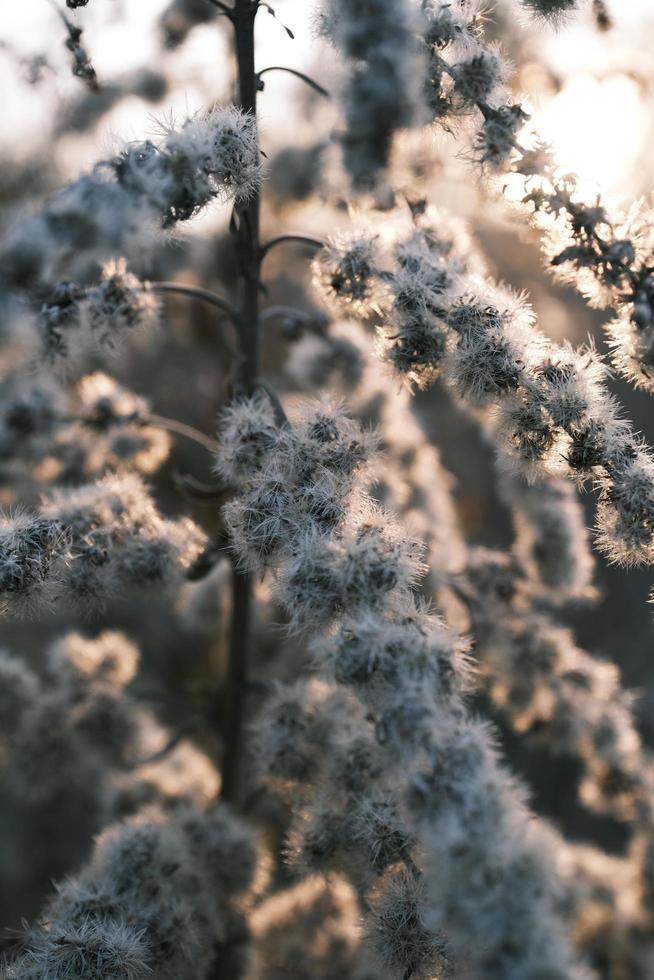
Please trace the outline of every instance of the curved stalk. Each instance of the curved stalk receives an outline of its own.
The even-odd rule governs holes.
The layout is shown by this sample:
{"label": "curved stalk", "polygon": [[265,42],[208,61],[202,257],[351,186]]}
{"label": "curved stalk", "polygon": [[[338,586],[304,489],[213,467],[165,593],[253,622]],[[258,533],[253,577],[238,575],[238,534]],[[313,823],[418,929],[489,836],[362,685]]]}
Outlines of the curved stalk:
{"label": "curved stalk", "polygon": [[260,251],[261,259],[265,258],[269,251],[280,244],[291,243],[298,243],[318,250],[324,246],[324,241],[308,236],[289,234],[285,234],[271,239],[262,246]]}
{"label": "curved stalk", "polygon": [[219,10],[223,15],[228,17],[231,20],[233,16],[233,9],[221,0],[209,0],[209,2]]}
{"label": "curved stalk", "polygon": [[207,449],[214,454],[219,448],[217,441],[206,435],[199,430],[183,422],[154,414],[150,413],[140,420],[144,424],[150,424],[182,436],[197,443]]}
{"label": "curved stalk", "polygon": [[239,321],[239,313],[229,302],[210,290],[201,287],[168,281],[154,281],[147,284],[153,292],[178,294],[197,299],[214,306],[224,312],[238,327]]}
{"label": "curved stalk", "polygon": [[304,73],[295,69],[283,66],[269,66],[259,72],[257,76],[259,91],[263,91],[263,84],[261,84],[261,80],[264,74],[274,71],[284,72],[293,75],[302,81],[323,97],[328,99],[332,97],[329,92],[312,78]]}

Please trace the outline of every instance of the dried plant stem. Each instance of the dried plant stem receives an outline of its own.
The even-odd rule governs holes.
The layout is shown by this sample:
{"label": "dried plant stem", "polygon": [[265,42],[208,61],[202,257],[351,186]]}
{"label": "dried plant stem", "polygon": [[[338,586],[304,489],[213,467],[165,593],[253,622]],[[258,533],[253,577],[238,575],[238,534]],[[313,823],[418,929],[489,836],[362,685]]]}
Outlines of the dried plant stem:
{"label": "dried plant stem", "polygon": [[232,307],[230,303],[211,291],[203,288],[182,283],[162,281],[157,281],[148,283],[149,288],[155,292],[164,293],[173,293],[187,296],[210,304],[225,312],[235,325],[238,326],[238,312]]}
{"label": "dried plant stem", "polygon": [[[222,797],[233,803],[238,801],[242,779],[243,717],[247,683],[247,675],[251,625],[251,582],[249,574],[234,568],[232,580],[232,609],[229,656],[224,698],[218,708],[223,737]],[[234,382],[234,395],[250,392],[258,373],[259,321],[259,282],[261,255],[259,236],[260,196],[256,191],[245,203],[235,205],[232,226],[236,238],[239,267],[238,343],[240,355]],[[258,83],[254,57],[254,26],[258,5],[252,0],[236,0],[231,17],[234,26],[240,108],[255,115]]]}
{"label": "dried plant stem", "polygon": [[324,241],[309,236],[290,234],[285,234],[272,239],[264,244],[261,249],[261,257],[264,258],[271,249],[281,244],[288,243],[294,243],[299,244],[318,250],[324,247]]}
{"label": "dried plant stem", "polygon": [[263,83],[260,82],[264,74],[275,71],[279,71],[287,73],[301,80],[320,95],[326,99],[331,97],[328,91],[322,86],[309,76],[304,73],[294,69],[283,66],[274,65],[266,68],[259,72],[257,77],[259,81],[259,90],[263,91]]}
{"label": "dried plant stem", "polygon": [[194,427],[175,419],[172,419],[155,414],[149,414],[141,420],[143,425],[152,425],[184,437],[202,446],[211,452],[215,452],[218,444],[215,440],[207,436],[199,430]]}

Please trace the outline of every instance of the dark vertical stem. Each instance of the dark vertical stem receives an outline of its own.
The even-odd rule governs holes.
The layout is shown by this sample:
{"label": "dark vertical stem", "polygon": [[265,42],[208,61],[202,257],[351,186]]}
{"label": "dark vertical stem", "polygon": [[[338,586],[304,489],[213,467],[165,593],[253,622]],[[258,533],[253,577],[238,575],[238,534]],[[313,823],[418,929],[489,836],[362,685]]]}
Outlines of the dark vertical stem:
{"label": "dark vertical stem", "polygon": [[[237,205],[236,210],[240,280],[240,311],[243,322],[239,338],[242,358],[236,384],[238,388],[248,391],[257,377],[258,365],[258,329],[260,254],[259,227],[260,196],[257,191],[245,204]],[[257,9],[256,0],[235,0],[234,21],[240,108],[256,116],[257,86],[254,51],[254,26]]]}
{"label": "dark vertical stem", "polygon": [[241,770],[243,714],[250,636],[251,592],[250,576],[234,568],[232,572],[232,602],[228,666],[222,715],[223,749],[221,795],[223,799],[233,803],[238,801],[242,774]]}
{"label": "dark vertical stem", "polygon": [[[234,568],[232,578],[232,607],[229,656],[222,724],[223,740],[222,797],[231,802],[238,802],[242,779],[243,720],[250,640],[252,587],[250,575]],[[239,305],[240,323],[238,327],[239,360],[234,387],[234,396],[249,393],[258,374],[258,339],[260,255],[259,226],[260,197],[257,191],[246,203],[235,205],[234,219],[239,273]],[[255,72],[254,27],[257,10],[257,0],[235,0],[232,16],[234,26],[239,95],[238,103],[243,110],[256,116],[257,80]]]}

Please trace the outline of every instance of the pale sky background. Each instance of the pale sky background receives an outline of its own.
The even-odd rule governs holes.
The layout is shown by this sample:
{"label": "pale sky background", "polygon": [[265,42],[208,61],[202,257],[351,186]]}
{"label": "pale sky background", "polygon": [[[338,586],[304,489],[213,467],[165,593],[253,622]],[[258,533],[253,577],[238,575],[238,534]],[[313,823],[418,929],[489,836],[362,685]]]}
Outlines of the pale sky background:
{"label": "pale sky background", "polygon": [[[557,32],[542,27],[534,37],[534,52],[565,81],[559,94],[532,103],[535,126],[556,148],[561,163],[604,192],[617,192],[625,173],[639,174],[644,152],[653,135],[654,99],[629,72],[642,66],[647,73],[652,73],[654,38],[654,0],[608,0],[616,27],[603,36],[589,25],[589,12]],[[16,83],[16,62],[0,52],[0,90],[4,94],[0,136],[0,147],[25,156],[40,141],[59,100],[72,97],[81,83],[65,70],[69,55],[62,50],[63,30],[50,0],[1,1],[0,38],[25,56],[43,52],[61,69],[36,88]],[[169,0],[91,0],[87,7],[70,16],[85,28],[85,42],[101,80],[144,65],[157,67],[162,57],[153,26]],[[180,84],[165,99],[171,113],[183,116],[205,105],[208,98],[227,94],[228,51],[221,35],[212,24],[196,28],[182,48],[165,56]],[[278,17],[291,26],[297,37],[293,42],[265,11],[259,17],[258,68],[275,63],[307,69],[314,50],[311,32],[312,0],[275,0]],[[58,150],[63,171],[87,165],[116,143],[149,135],[154,128],[150,107],[129,99],[105,117],[92,144],[70,141]],[[296,137],[292,112],[288,112],[287,95],[297,91],[298,83],[280,75],[270,76],[261,107],[263,125]],[[329,59],[322,56],[312,70],[322,81],[331,78]],[[529,70],[520,75],[520,83],[529,95]]]}
{"label": "pale sky background", "polygon": [[[56,76],[49,74],[47,83],[32,87],[17,84],[15,61],[0,52],[0,89],[5,95],[0,123],[0,145],[29,152],[55,110],[58,100],[74,97],[82,84],[65,69],[71,57],[63,48],[65,33],[50,0],[23,0],[22,4],[0,0],[0,38],[27,56],[44,52],[59,69]],[[161,47],[156,30],[157,19],[170,0],[92,0],[77,12],[66,11],[67,16],[84,28],[83,41],[101,81],[143,66],[163,68]],[[166,112],[183,117],[207,105],[208,99],[229,95],[228,54],[224,31],[217,30],[215,22],[196,27],[181,48],[163,55],[179,85],[165,97]],[[301,0],[276,0],[279,19],[292,25],[297,40],[291,41],[280,25],[263,11],[258,18],[258,68],[279,63],[298,68],[306,65],[311,47],[311,3]],[[130,98],[104,118],[101,128],[107,143],[142,138],[154,130],[150,107]],[[273,96],[295,90],[299,84],[280,74],[271,75],[265,84],[272,97],[260,100],[264,125],[268,117],[277,126],[293,126],[286,112],[279,111],[288,99]],[[97,144],[86,162],[90,163],[98,154]]]}

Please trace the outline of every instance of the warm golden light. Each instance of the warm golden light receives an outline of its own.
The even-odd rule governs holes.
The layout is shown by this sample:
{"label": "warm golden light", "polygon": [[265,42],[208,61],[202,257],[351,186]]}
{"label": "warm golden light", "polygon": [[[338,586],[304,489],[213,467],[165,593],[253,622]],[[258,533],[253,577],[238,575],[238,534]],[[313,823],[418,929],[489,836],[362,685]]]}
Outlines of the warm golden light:
{"label": "warm golden light", "polygon": [[557,95],[534,115],[534,124],[541,137],[552,145],[561,167],[578,175],[580,190],[614,192],[634,165],[641,149],[646,120],[646,113],[638,83],[624,75],[616,75],[600,80],[585,74],[571,77]]}

